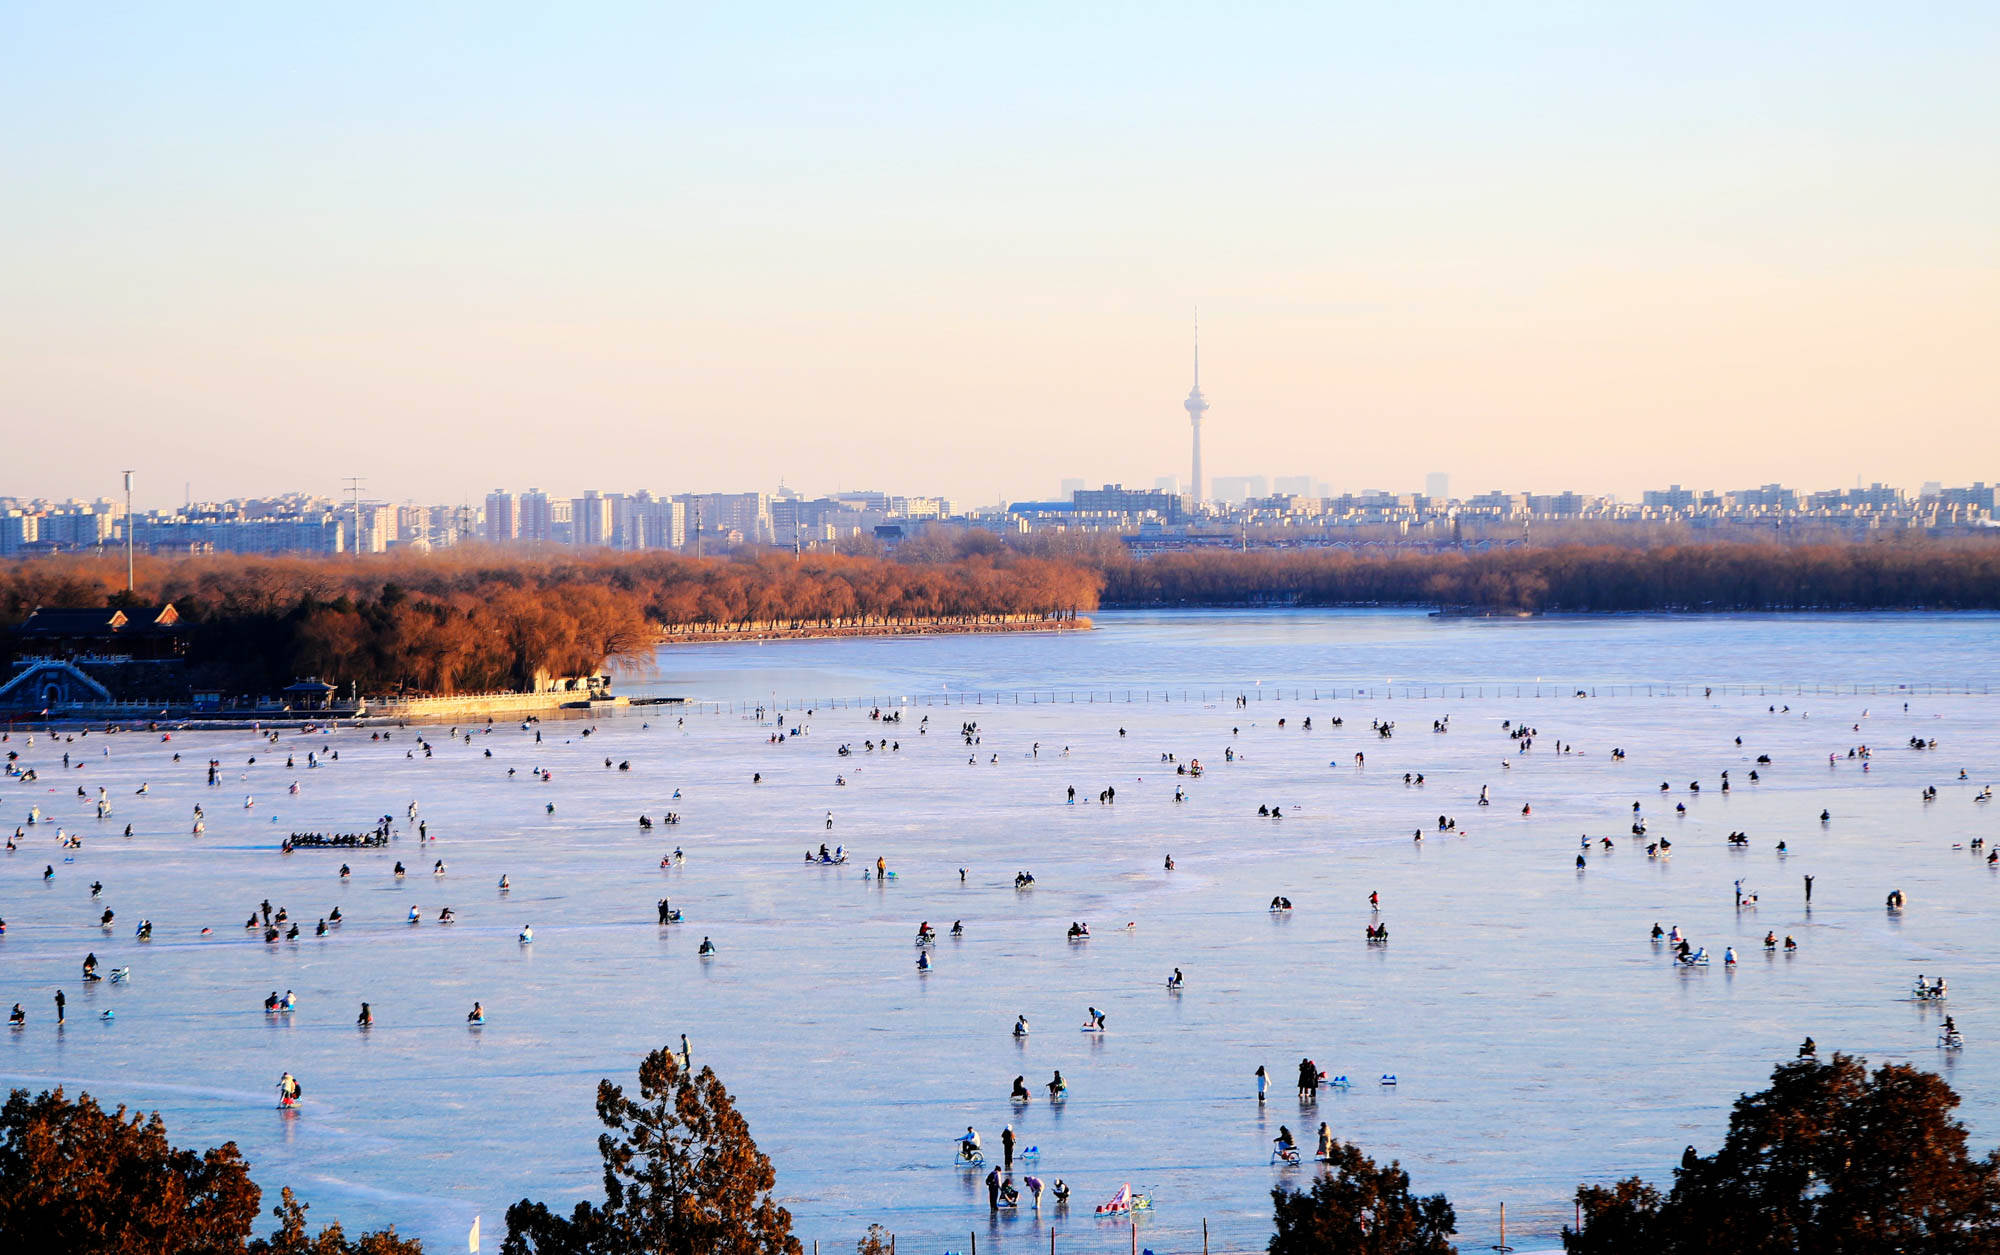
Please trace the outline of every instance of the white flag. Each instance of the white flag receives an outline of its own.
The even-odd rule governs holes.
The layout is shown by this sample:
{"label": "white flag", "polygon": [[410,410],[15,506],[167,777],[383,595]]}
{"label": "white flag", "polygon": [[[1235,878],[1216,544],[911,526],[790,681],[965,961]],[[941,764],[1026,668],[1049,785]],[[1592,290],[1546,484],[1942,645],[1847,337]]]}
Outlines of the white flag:
{"label": "white flag", "polygon": [[480,1220],[476,1214],[468,1235],[468,1248],[470,1255],[478,1255],[480,1248]]}

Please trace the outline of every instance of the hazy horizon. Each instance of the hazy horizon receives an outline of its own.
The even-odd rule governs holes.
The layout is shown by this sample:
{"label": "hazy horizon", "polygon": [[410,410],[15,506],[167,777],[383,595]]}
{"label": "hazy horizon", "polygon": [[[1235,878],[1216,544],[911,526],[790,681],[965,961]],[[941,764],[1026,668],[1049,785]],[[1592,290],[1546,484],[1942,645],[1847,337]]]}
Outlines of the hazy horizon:
{"label": "hazy horizon", "polygon": [[1149,487],[1157,476],[1187,477],[1191,310],[1200,306],[1207,475],[1312,475],[1336,491],[1420,491],[1426,472],[1450,473],[1453,493],[1751,486],[2000,481],[1993,342],[2000,331],[2000,111],[1992,108],[2000,10],[1964,3],[1907,11],[1797,4],[1618,13],[1565,3],[1514,16],[1471,5],[1150,10],[1029,4],[987,15],[881,3],[842,13],[784,4],[722,10],[504,4],[321,14],[251,6],[103,11],[27,2],[0,18],[9,195],[0,199],[0,409],[11,435],[0,495],[105,497],[136,467],[141,507],[295,489],[334,494],[355,474],[375,499],[477,503],[488,491],[874,489],[976,502],[1053,496],[1062,477]]}

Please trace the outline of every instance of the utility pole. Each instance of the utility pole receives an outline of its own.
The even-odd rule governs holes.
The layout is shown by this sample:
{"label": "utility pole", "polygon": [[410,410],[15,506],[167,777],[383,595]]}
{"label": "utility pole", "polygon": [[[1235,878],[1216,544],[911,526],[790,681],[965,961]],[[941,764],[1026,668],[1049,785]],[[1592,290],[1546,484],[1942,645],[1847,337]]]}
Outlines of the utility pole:
{"label": "utility pole", "polygon": [[123,472],[125,496],[125,535],[127,555],[127,591],[130,595],[134,590],[134,544],[132,507],[133,471],[129,469]]}

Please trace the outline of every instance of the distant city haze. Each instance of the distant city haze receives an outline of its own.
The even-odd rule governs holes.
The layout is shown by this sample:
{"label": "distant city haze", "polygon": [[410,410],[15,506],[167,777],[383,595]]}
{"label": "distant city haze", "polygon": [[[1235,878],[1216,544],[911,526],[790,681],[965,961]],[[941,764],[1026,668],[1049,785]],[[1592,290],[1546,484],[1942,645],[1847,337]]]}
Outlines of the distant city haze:
{"label": "distant city haze", "polygon": [[497,485],[685,491],[923,491],[969,504],[1056,496],[1064,477],[1138,487],[1189,481],[1193,313],[1200,308],[1203,470],[1208,481],[1415,493],[1443,473],[1453,494],[1749,487],[2000,481],[1999,5],[1458,5],[1115,8],[627,4],[109,9],[29,2],[9,6],[0,43],[0,420],[7,434],[0,495],[118,496],[121,469],[137,467],[139,509],[291,489],[337,497],[350,475],[375,499],[480,504]]}

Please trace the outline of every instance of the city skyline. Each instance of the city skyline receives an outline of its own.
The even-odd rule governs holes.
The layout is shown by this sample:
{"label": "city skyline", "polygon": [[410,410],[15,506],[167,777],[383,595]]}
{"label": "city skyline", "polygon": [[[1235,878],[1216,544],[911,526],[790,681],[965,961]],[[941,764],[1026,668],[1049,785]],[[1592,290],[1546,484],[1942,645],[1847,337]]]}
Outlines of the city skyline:
{"label": "city skyline", "polygon": [[[363,9],[324,24],[285,10],[104,14],[33,2],[16,8],[0,95],[9,117],[14,192],[0,208],[0,371],[8,380],[9,490],[90,496],[106,478],[73,451],[117,446],[147,504],[236,495],[363,474],[381,497],[475,501],[523,462],[617,463],[640,482],[834,489],[908,482],[970,502],[1033,495],[1065,468],[1130,483],[1186,473],[1187,310],[1199,302],[1218,417],[1204,434],[1205,475],[1308,471],[1338,487],[1413,485],[1442,463],[1469,489],[1537,483],[1635,494],[1651,483],[1992,480],[2000,471],[1995,379],[1984,348],[2000,334],[2000,116],[1986,106],[2000,14],[1969,4],[1898,13],[1851,4],[1635,13],[1564,4],[1515,13],[1448,6],[1098,13],[1034,4],[1002,23],[959,12],[679,13],[612,3],[557,15],[503,3],[471,15]],[[1193,84],[1155,66],[1201,65]]]}
{"label": "city skyline", "polygon": [[479,506],[364,499],[357,479],[346,502],[297,493],[136,512],[109,499],[58,501],[0,496],[0,558],[102,552],[123,545],[129,565],[135,547],[150,554],[426,552],[470,542],[507,546],[676,551],[712,556],[744,546],[809,551],[890,552],[941,524],[948,543],[974,529],[999,537],[1095,533],[1113,536],[1136,551],[1190,547],[1351,544],[1354,540],[1431,545],[1525,540],[1537,524],[1568,528],[1655,529],[1667,525],[1695,532],[1774,538],[1881,536],[1905,531],[1965,536],[1998,527],[1996,485],[1926,482],[1915,493],[1885,483],[1805,492],[1776,483],[1724,491],[1674,484],[1645,491],[1637,502],[1591,493],[1484,492],[1449,497],[1449,476],[1432,472],[1422,493],[1334,493],[1310,476],[1217,477],[1214,502],[1197,503],[1163,479],[1150,489],[1066,478],[1057,498],[965,506],[940,496],[860,492],[814,498],[794,492],[680,493],[586,489],[577,497],[495,488]]}
{"label": "city skyline", "polygon": [[[123,508],[119,485],[138,514],[204,514],[220,508],[267,505],[290,511],[309,501],[317,508],[343,512],[360,503],[375,509],[417,507],[432,510],[472,510],[474,518],[499,495],[567,512],[573,505],[598,497],[689,501],[694,498],[758,497],[770,500],[921,502],[924,518],[944,506],[943,514],[981,515],[1035,502],[1068,501],[1074,493],[1117,489],[1145,492],[1145,477],[1063,475],[1032,490],[985,501],[956,498],[937,492],[889,490],[881,486],[806,491],[784,482],[749,488],[634,487],[625,476],[620,487],[579,487],[575,479],[555,491],[518,476],[459,501],[420,489],[398,498],[361,490],[368,477],[344,477],[347,488],[322,490],[292,485],[226,495],[195,494],[187,484],[178,499],[159,503],[133,487],[144,481],[144,472],[125,471],[109,490],[86,493],[0,489],[0,505],[6,508],[92,506]],[[1666,484],[1650,480],[1636,493],[1558,483],[1488,485],[1436,469],[1420,475],[1421,484],[1335,484],[1315,474],[1294,469],[1207,476],[1211,490],[1200,499],[1188,491],[1188,482],[1175,474],[1151,477],[1151,492],[1180,497],[1188,507],[1221,508],[1263,498],[1332,499],[1354,497],[1418,498],[1447,503],[1506,497],[1564,496],[1621,505],[1652,503],[1659,497],[1719,497],[1782,491],[1800,497],[1863,493],[1887,493],[1916,501],[1988,482],[1968,475],[1927,478],[1911,483],[1859,475],[1846,483],[1749,482],[1715,479]]]}

